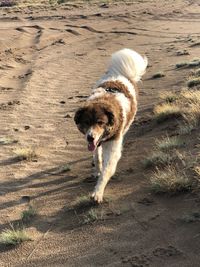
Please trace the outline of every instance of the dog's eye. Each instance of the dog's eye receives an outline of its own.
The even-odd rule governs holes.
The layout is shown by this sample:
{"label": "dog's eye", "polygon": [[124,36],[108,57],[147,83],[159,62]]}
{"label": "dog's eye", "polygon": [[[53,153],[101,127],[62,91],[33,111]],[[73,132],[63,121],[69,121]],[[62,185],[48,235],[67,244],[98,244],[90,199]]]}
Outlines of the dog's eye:
{"label": "dog's eye", "polygon": [[105,124],[104,121],[98,121],[98,125],[101,126]]}

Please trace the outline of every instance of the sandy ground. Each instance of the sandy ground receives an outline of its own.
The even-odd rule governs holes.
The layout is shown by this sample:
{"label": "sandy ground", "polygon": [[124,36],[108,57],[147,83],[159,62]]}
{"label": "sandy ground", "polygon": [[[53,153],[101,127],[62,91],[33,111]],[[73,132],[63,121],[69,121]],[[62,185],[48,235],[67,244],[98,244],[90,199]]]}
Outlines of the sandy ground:
{"label": "sandy ground", "polygon": [[[198,267],[200,262],[199,221],[187,223],[180,218],[199,210],[200,197],[198,192],[169,196],[164,195],[156,196],[150,192],[148,178],[150,174],[144,170],[141,162],[152,148],[155,138],[159,138],[175,125],[168,122],[160,125],[152,122],[152,106],[160,101],[159,96],[161,91],[178,90],[185,85],[188,70],[175,70],[175,63],[200,56],[200,47],[191,45],[200,38],[200,6],[197,1],[171,1],[139,1],[115,2],[111,4],[74,3],[56,7],[29,7],[0,10],[0,137],[9,137],[17,141],[7,145],[1,145],[0,162],[0,230],[7,228],[10,224],[16,225],[19,221],[21,213],[28,205],[23,201],[27,195],[37,210],[37,215],[26,227],[33,240],[14,247],[0,246],[0,266],[49,266],[132,266],[136,267],[151,266],[173,267],[177,266]],[[79,210],[73,210],[73,204],[79,196],[90,194],[95,183],[91,178],[91,155],[87,150],[85,141],[74,125],[73,119],[74,111],[89,94],[92,86],[105,70],[111,53],[125,47],[132,48],[149,58],[149,67],[140,86],[139,109],[136,120],[126,137],[123,154],[115,176],[107,187],[105,197],[109,200],[99,207],[94,207],[100,215],[97,221],[91,224],[82,224],[87,208]],[[37,160],[16,162],[13,150],[19,147],[33,147],[39,155]],[[163,71],[167,76],[156,80],[148,79],[157,71]],[[189,55],[177,56],[177,50],[188,50]],[[62,172],[62,167],[68,163],[71,169],[69,172]]]}

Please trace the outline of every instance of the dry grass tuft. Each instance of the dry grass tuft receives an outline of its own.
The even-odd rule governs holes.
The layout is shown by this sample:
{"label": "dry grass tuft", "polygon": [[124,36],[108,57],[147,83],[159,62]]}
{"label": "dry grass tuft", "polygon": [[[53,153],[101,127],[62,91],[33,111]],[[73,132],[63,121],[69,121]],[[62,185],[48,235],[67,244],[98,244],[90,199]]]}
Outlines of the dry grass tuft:
{"label": "dry grass tuft", "polygon": [[23,211],[21,215],[21,220],[26,223],[30,222],[32,218],[33,218],[35,217],[37,213],[35,208],[33,206],[29,205],[28,209]]}
{"label": "dry grass tuft", "polygon": [[190,189],[192,185],[192,181],[187,177],[185,173],[180,172],[176,167],[172,166],[167,166],[164,170],[157,169],[150,178],[152,189],[155,193],[174,193],[182,191],[186,191]]}
{"label": "dry grass tuft", "polygon": [[172,103],[178,100],[178,95],[176,93],[168,91],[165,92],[160,94],[162,95],[160,95],[161,99],[162,99],[168,103]]}
{"label": "dry grass tuft", "polygon": [[170,151],[170,149],[167,150],[166,147],[165,148],[166,150],[162,151],[156,150],[148,157],[145,160],[144,158],[143,164],[145,168],[155,168],[168,165],[175,161],[185,167],[188,166],[189,166],[189,161],[187,165],[186,161],[186,157],[185,153],[181,153],[177,150],[174,149]]}
{"label": "dry grass tuft", "polygon": [[185,123],[181,123],[179,124],[177,133],[180,135],[186,135],[191,134],[192,131],[196,129],[196,126],[194,122],[194,124],[191,122],[188,123],[184,122]]}
{"label": "dry grass tuft", "polygon": [[83,195],[85,196],[80,196],[75,202],[73,206],[74,206],[74,209],[79,209],[77,210],[88,208],[92,206],[93,206],[94,202],[92,201],[91,200],[89,196],[87,195]]}
{"label": "dry grass tuft", "polygon": [[196,90],[183,90],[181,93],[181,101],[177,104],[182,105],[183,109],[183,116],[185,120],[188,125],[196,126],[199,124],[200,120],[200,91]]}
{"label": "dry grass tuft", "polygon": [[200,101],[200,91],[196,90],[182,90],[180,96],[185,99],[182,100],[188,100],[192,103],[199,103]]}
{"label": "dry grass tuft", "polygon": [[183,90],[178,94],[176,94],[177,98],[173,95],[174,96],[169,96],[164,97],[167,99],[171,99],[168,101],[172,103],[165,103],[157,105],[154,109],[155,118],[157,122],[162,122],[170,118],[176,118],[180,117],[184,118],[187,124],[198,125],[200,121],[200,91],[196,90]]}
{"label": "dry grass tuft", "polygon": [[194,76],[199,77],[200,75],[200,68],[197,69],[192,72],[192,73]]}
{"label": "dry grass tuft", "polygon": [[178,50],[176,53],[177,56],[188,55],[189,55],[189,52],[185,49],[183,50]]}
{"label": "dry grass tuft", "polygon": [[156,144],[159,149],[163,151],[168,151],[172,149],[182,147],[184,145],[184,141],[179,137],[176,136],[172,137],[167,137],[169,136],[166,137],[161,140],[156,140]]}
{"label": "dry grass tuft", "polygon": [[0,3],[0,7],[12,7],[16,5],[17,5],[17,1],[13,0],[1,0]]}
{"label": "dry grass tuft", "polygon": [[182,115],[182,111],[180,106],[174,104],[166,103],[164,104],[162,104],[155,107],[154,110],[155,118],[157,122],[162,122],[170,118],[174,117],[176,118],[181,116]]}
{"label": "dry grass tuft", "polygon": [[31,239],[28,235],[24,229],[15,229],[12,227],[11,229],[7,229],[2,232],[0,236],[0,243],[7,245],[17,245],[25,241],[30,241]]}
{"label": "dry grass tuft", "polygon": [[200,180],[200,166],[196,166],[198,167],[195,167],[195,171],[198,175]]}
{"label": "dry grass tuft", "polygon": [[14,152],[17,158],[19,158],[21,160],[27,160],[31,161],[36,159],[37,157],[37,155],[35,149],[33,148],[27,147],[23,147],[25,148],[18,148],[14,150]]}
{"label": "dry grass tuft", "polygon": [[12,138],[8,137],[0,137],[0,145],[5,145],[14,144],[18,142],[18,141]]}
{"label": "dry grass tuft", "polygon": [[173,161],[174,157],[172,155],[165,153],[164,153],[160,151],[154,151],[150,156],[145,159],[144,158],[143,164],[145,168],[149,168],[153,167],[160,166],[168,164]]}
{"label": "dry grass tuft", "polygon": [[193,67],[200,66],[200,60],[198,59],[194,59],[191,61],[187,61],[178,63],[175,65],[177,69],[178,68],[184,68],[182,67],[187,68]]}
{"label": "dry grass tuft", "polygon": [[200,77],[190,77],[190,78],[187,82],[187,86],[190,88],[196,86],[200,84]]}
{"label": "dry grass tuft", "polygon": [[152,79],[157,79],[163,77],[165,77],[165,74],[162,72],[158,72],[152,75]]}
{"label": "dry grass tuft", "polygon": [[91,210],[87,213],[88,214],[84,216],[84,220],[83,222],[84,224],[88,224],[96,221],[100,219],[102,219],[102,215],[100,216],[98,215],[96,210],[94,209],[89,209]]}

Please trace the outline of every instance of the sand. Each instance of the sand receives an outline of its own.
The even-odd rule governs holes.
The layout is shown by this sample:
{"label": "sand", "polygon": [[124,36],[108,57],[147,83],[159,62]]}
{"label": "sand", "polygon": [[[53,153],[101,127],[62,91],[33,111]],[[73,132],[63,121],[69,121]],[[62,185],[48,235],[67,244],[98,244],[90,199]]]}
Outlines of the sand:
{"label": "sand", "polygon": [[[37,215],[26,227],[33,240],[14,247],[0,246],[0,266],[37,266],[42,267],[49,266],[127,266],[198,267],[200,259],[199,220],[187,224],[182,218],[199,209],[200,195],[196,192],[185,193],[172,196],[152,194],[150,190],[149,180],[150,172],[144,170],[142,161],[152,149],[155,139],[165,135],[171,124],[167,122],[159,125],[152,122],[152,109],[155,104],[160,102],[160,93],[169,90],[179,91],[186,83],[187,69],[175,70],[175,63],[200,57],[199,45],[190,46],[200,38],[200,7],[197,1],[160,1],[144,1],[114,2],[109,4],[76,2],[52,7],[48,5],[6,9],[0,9],[0,137],[8,137],[16,141],[10,144],[1,145],[0,162],[0,230],[8,228],[10,224],[17,225],[22,211],[29,205],[25,200],[30,199],[30,203],[36,207]],[[95,181],[91,179],[92,167],[92,156],[87,150],[87,145],[83,137],[78,131],[73,120],[74,112],[90,93],[92,86],[104,72],[111,54],[124,47],[131,48],[148,57],[149,66],[143,80],[139,85],[139,108],[136,120],[126,137],[123,153],[115,176],[106,188],[105,197],[109,200],[99,207],[94,207],[98,212],[98,219],[92,223],[83,224],[88,209],[74,210],[73,205],[79,196],[91,194]],[[13,150],[19,147],[34,149],[38,155],[37,159],[26,161],[17,161]],[[150,79],[154,74],[161,71],[166,75],[159,79]],[[177,51],[188,50],[187,55],[179,55]],[[70,167],[70,171],[62,171],[67,163]]]}

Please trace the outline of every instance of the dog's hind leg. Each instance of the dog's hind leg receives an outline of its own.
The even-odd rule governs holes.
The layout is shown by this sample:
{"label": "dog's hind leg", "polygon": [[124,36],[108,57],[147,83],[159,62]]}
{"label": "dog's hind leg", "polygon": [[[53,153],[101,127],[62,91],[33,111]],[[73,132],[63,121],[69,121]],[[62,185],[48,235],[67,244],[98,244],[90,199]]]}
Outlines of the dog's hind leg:
{"label": "dog's hind leg", "polygon": [[94,155],[94,160],[95,170],[94,175],[95,177],[99,177],[102,171],[102,146],[101,146],[97,147],[97,148]]}
{"label": "dog's hind leg", "polygon": [[99,203],[103,201],[103,196],[105,188],[109,180],[114,174],[116,170],[117,164],[121,156],[122,144],[122,138],[119,138],[119,139],[106,142],[102,144],[103,159],[102,166],[102,171],[98,180],[97,184],[93,193],[92,195],[93,199]]}

